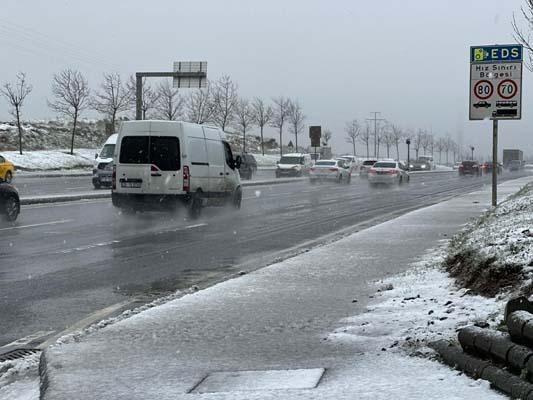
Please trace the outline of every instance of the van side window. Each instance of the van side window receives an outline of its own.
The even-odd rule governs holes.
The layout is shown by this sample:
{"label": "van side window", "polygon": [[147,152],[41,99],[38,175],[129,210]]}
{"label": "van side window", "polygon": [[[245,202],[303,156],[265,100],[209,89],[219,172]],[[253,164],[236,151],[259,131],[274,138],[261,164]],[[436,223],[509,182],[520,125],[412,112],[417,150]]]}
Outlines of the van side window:
{"label": "van side window", "polygon": [[225,155],[226,164],[232,169],[235,169],[235,166],[233,156],[230,145],[226,142],[223,142]]}

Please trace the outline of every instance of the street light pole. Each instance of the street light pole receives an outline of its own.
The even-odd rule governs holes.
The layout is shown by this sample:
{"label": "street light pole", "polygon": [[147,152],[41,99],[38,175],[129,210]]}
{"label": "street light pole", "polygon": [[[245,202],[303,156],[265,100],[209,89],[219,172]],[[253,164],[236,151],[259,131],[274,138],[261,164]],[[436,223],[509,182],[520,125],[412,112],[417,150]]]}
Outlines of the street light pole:
{"label": "street light pole", "polygon": [[471,152],[471,159],[473,162],[474,158],[474,150],[475,150],[474,146],[470,146]]}
{"label": "street light pole", "polygon": [[407,140],[406,138],[407,150],[407,170],[410,171],[410,144],[411,142],[409,138]]}

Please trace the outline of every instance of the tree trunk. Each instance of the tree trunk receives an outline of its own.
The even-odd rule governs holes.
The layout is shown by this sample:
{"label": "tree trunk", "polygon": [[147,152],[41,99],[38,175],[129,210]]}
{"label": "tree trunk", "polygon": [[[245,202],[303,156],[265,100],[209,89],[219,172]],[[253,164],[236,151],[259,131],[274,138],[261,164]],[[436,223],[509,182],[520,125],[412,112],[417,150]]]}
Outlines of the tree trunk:
{"label": "tree trunk", "polygon": [[282,145],[282,127],[280,127],[280,144],[279,142],[280,150],[280,158],[283,154]]}
{"label": "tree trunk", "polygon": [[390,146],[388,145],[386,146],[387,152],[387,158],[390,158]]}
{"label": "tree trunk", "polygon": [[369,143],[367,140],[366,145],[366,157],[369,158]]}
{"label": "tree trunk", "polygon": [[22,129],[20,119],[20,113],[18,105],[16,108],[16,114],[17,124],[19,136],[19,150],[21,156],[23,154],[22,149]]}
{"label": "tree trunk", "polygon": [[417,148],[415,149],[416,155],[416,160],[418,160],[419,148]]}
{"label": "tree trunk", "polygon": [[448,164],[448,155],[449,151],[447,149],[446,154],[446,164]]}
{"label": "tree trunk", "polygon": [[295,144],[296,152],[298,152],[298,135],[295,131]]}
{"label": "tree trunk", "polygon": [[243,133],[243,153],[247,152],[246,151],[246,131],[244,128]]}
{"label": "tree trunk", "polygon": [[356,144],[354,139],[352,143],[353,145],[353,154],[355,158],[356,155]]}
{"label": "tree trunk", "polygon": [[115,128],[116,114],[116,110],[114,110],[111,117],[111,134],[114,134],[115,132]]}
{"label": "tree trunk", "polygon": [[441,156],[442,154],[442,150],[439,150],[439,164],[443,163],[442,162],[442,158]]}
{"label": "tree trunk", "polygon": [[265,152],[264,154],[264,145],[263,130],[263,126],[260,127],[261,143],[261,147],[262,155],[264,156]]}
{"label": "tree trunk", "polygon": [[400,143],[396,142],[396,146],[397,158],[398,162],[400,160],[399,155],[399,144]]}
{"label": "tree trunk", "polygon": [[71,149],[70,154],[73,155],[74,141],[76,128],[77,124],[78,112],[76,109],[74,116],[72,133],[71,144]]}

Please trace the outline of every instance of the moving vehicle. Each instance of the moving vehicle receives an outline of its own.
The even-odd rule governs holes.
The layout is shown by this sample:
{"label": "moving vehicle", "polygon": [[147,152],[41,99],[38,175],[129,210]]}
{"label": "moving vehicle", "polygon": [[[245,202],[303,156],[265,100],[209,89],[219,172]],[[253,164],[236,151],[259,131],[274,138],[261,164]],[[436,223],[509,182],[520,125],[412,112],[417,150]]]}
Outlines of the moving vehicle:
{"label": "moving vehicle", "polygon": [[503,153],[502,161],[504,168],[508,168],[511,161],[517,160],[523,163],[523,151],[518,149],[505,149],[504,148]]}
{"label": "moving vehicle", "polygon": [[[491,161],[489,161],[482,164],[481,167],[482,174],[487,174],[492,173],[493,167],[493,162]],[[497,164],[497,174],[498,174],[502,173],[503,169],[503,168],[502,164],[498,163]]]}
{"label": "moving vehicle", "polygon": [[410,162],[409,166],[409,170],[412,171],[427,171],[431,170],[431,165],[427,160],[423,159],[420,159]]}
{"label": "moving vehicle", "polygon": [[468,161],[462,161],[458,168],[458,173],[460,176],[469,175],[477,176],[481,176],[481,169],[479,163],[476,161],[470,160]]}
{"label": "moving vehicle", "polygon": [[312,160],[310,154],[300,153],[289,153],[284,155],[283,155],[277,164],[276,173],[275,171],[276,178],[285,177],[290,177],[295,176],[300,177],[308,173],[312,165]]}
{"label": "moving vehicle", "polygon": [[342,159],[338,159],[334,160],[320,160],[316,162],[310,170],[309,177],[312,185],[318,181],[336,181],[334,182],[349,184],[351,181],[351,174],[350,167],[347,161]]}
{"label": "moving vehicle", "polygon": [[230,145],[226,142],[224,133],[220,128],[183,122],[142,120],[124,122],[120,129],[115,150],[112,189],[112,201],[114,206],[128,211],[161,208],[167,210],[183,205],[188,208],[190,217],[199,217],[202,206],[231,204],[236,208],[241,208],[242,192],[238,170],[241,160],[238,155],[234,160]]}
{"label": "moving vehicle", "polygon": [[461,165],[461,162],[456,162],[452,167],[453,170],[458,170],[460,165]]}
{"label": "moving vehicle", "polygon": [[410,178],[407,168],[403,163],[395,161],[378,161],[368,170],[368,181],[371,186],[378,184],[401,184],[405,182],[409,182]]}
{"label": "moving vehicle", "polygon": [[255,157],[251,154],[245,153],[240,154],[241,160],[241,165],[239,169],[239,173],[242,180],[243,179],[250,180],[257,171],[257,163]]}
{"label": "moving vehicle", "polygon": [[20,212],[20,200],[18,192],[16,188],[10,184],[6,183],[0,183],[0,216],[4,219],[8,221],[12,222],[16,220]]}
{"label": "moving vehicle", "polygon": [[15,169],[13,163],[6,159],[4,156],[0,155],[0,181],[11,183],[13,177],[15,172]]}
{"label": "moving vehicle", "polygon": [[359,174],[360,177],[365,178],[368,176],[368,172],[370,169],[377,161],[376,159],[368,159],[363,161],[360,167]]}
{"label": "moving vehicle", "polygon": [[511,160],[508,165],[509,170],[512,171],[517,171],[523,169],[523,165],[522,161],[518,160]]}
{"label": "moving vehicle", "polygon": [[341,156],[336,158],[338,160],[343,160],[348,167],[351,173],[353,173],[356,168],[356,164],[354,160],[351,157],[347,156]]}
{"label": "moving vehicle", "polygon": [[112,134],[106,141],[99,153],[95,154],[95,162],[93,172],[92,182],[95,189],[99,189],[103,186],[111,188],[112,182],[113,158],[118,134]]}

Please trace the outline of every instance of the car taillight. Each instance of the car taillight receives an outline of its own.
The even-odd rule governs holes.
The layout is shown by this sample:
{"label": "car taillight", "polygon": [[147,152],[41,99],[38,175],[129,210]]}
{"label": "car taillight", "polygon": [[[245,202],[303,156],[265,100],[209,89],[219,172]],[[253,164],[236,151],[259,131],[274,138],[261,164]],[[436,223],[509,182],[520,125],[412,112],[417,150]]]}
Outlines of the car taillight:
{"label": "car taillight", "polygon": [[117,166],[113,165],[112,178],[112,189],[115,190],[116,188],[116,167]]}
{"label": "car taillight", "polygon": [[311,168],[310,169],[311,172],[315,172],[316,169],[313,167]]}
{"label": "car taillight", "polygon": [[386,174],[390,174],[393,175],[397,174],[397,171],[395,170],[388,170],[387,169]]}
{"label": "car taillight", "polygon": [[330,168],[329,170],[332,172],[337,172],[338,170],[338,168]]}
{"label": "car taillight", "polygon": [[370,168],[368,172],[370,174],[376,174],[376,170],[374,168]]}
{"label": "car taillight", "polygon": [[188,192],[190,191],[190,171],[188,166],[184,166],[183,169],[183,191]]}

